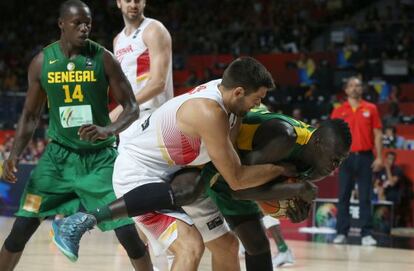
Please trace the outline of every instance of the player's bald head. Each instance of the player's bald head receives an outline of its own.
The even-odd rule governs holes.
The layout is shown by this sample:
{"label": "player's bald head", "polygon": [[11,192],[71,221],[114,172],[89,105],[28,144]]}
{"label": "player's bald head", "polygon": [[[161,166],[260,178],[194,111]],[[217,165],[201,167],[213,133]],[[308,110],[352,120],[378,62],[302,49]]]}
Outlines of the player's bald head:
{"label": "player's bald head", "polygon": [[333,119],[322,122],[316,133],[322,138],[322,142],[326,144],[330,141],[332,142],[332,147],[343,150],[344,152],[348,152],[352,143],[352,138],[349,127],[347,123],[341,119]]}
{"label": "player's bald head", "polygon": [[60,7],[59,10],[59,16],[60,18],[64,18],[67,15],[72,13],[71,10],[72,9],[74,8],[79,9],[87,9],[90,14],[90,9],[88,5],[83,2],[79,0],[68,0],[64,2],[63,2]]}

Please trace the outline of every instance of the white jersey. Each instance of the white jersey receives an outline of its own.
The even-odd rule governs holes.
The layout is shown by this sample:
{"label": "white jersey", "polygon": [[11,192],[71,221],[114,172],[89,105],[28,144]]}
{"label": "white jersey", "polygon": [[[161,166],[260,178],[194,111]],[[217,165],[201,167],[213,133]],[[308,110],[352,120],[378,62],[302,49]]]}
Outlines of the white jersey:
{"label": "white jersey", "polygon": [[[149,51],[143,40],[142,34],[148,26],[156,20],[149,18],[144,18],[144,19],[138,28],[128,36],[125,33],[125,28],[117,35],[114,41],[114,53],[121,66],[123,71],[131,85],[135,95],[144,88],[149,79],[150,63]],[[140,110],[143,111],[154,110],[173,97],[172,61],[172,58],[169,63],[169,67],[166,81],[165,90],[160,94],[148,101],[140,105]]]}
{"label": "white jersey", "polygon": [[[185,166],[192,166],[203,165],[211,160],[201,138],[187,136],[181,132],[177,125],[176,113],[184,103],[192,99],[209,99],[217,102],[226,113],[222,96],[218,88],[221,80],[219,79],[207,83],[196,88],[190,92],[174,98],[165,103],[148,117],[139,121],[133,137],[123,144],[123,150],[117,157],[114,165],[113,178],[113,186],[116,197],[119,198],[135,188],[151,183],[169,182],[173,174]],[[177,239],[178,233],[175,221],[179,220],[190,225],[195,224],[202,235],[204,242],[215,240],[230,231],[228,227],[216,205],[208,196],[202,194],[193,204],[183,207],[187,214],[177,211],[169,211],[162,214],[158,213],[147,214],[143,217],[138,217],[136,221],[147,235],[153,248],[159,248],[158,253],[167,248]],[[235,115],[229,114],[230,129],[236,122]],[[155,239],[161,241],[160,247]]]}
{"label": "white jersey", "polygon": [[[146,119],[141,121],[134,137],[124,144],[124,148],[128,155],[148,168],[162,170],[165,177],[184,166],[196,166],[205,164],[211,160],[201,138],[190,137],[182,133],[177,126],[176,115],[178,110],[182,104],[191,99],[202,98],[214,100],[227,112],[224,106],[222,95],[218,88],[221,78],[196,87],[193,91],[171,99],[154,112]],[[236,116],[230,113],[230,128],[236,123]]]}

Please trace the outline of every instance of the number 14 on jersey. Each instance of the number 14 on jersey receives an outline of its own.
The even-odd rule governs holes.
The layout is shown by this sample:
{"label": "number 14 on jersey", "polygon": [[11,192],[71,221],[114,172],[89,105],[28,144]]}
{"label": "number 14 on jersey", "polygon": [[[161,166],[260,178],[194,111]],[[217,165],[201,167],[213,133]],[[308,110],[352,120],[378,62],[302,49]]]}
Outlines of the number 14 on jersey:
{"label": "number 14 on jersey", "polygon": [[78,100],[79,102],[83,102],[84,97],[82,92],[81,85],[77,84],[74,89],[73,92],[74,93],[71,93],[69,85],[63,85],[62,87],[65,93],[65,97],[64,102],[67,103],[72,103],[74,99],[75,100]]}

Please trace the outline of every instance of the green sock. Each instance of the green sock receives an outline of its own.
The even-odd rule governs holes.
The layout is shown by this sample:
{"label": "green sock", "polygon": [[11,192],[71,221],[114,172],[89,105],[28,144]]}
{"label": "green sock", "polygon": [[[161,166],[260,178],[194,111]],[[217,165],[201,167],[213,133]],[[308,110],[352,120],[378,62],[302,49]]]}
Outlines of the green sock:
{"label": "green sock", "polygon": [[97,222],[98,223],[108,220],[112,220],[112,217],[111,212],[108,206],[104,206],[97,208],[89,213],[91,214],[96,218]]}
{"label": "green sock", "polygon": [[286,244],[282,239],[279,244],[277,246],[279,252],[286,252],[288,250],[288,246]]}

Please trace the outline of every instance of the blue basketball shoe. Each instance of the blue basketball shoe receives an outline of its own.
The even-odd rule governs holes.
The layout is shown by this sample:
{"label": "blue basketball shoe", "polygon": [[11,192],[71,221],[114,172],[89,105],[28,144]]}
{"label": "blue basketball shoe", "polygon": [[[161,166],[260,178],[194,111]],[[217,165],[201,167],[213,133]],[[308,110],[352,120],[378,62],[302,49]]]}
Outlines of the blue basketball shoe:
{"label": "blue basketball shoe", "polygon": [[52,224],[53,237],[53,241],[59,249],[69,260],[73,262],[77,261],[78,257],[79,246],[80,240],[83,235],[86,231],[91,230],[97,223],[96,218],[92,215],[80,212],[62,219],[53,221]]}

